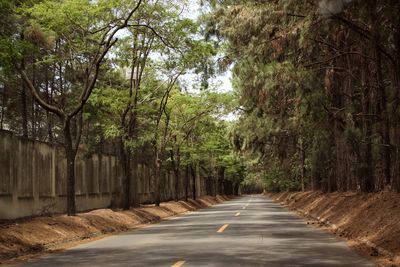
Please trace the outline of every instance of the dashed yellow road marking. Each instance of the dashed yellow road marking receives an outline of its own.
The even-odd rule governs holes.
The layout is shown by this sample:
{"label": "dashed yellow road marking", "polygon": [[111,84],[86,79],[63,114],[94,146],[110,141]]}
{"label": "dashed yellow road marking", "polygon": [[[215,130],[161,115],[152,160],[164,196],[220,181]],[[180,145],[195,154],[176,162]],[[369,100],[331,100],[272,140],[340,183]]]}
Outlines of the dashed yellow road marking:
{"label": "dashed yellow road marking", "polygon": [[238,212],[235,214],[235,218],[236,217],[240,216],[240,212]]}
{"label": "dashed yellow road marking", "polygon": [[226,224],[222,226],[217,232],[217,233],[221,233],[225,231],[225,230],[229,225],[230,224]]}
{"label": "dashed yellow road marking", "polygon": [[183,266],[186,261],[177,261],[176,263],[171,266],[172,267],[179,267]]}

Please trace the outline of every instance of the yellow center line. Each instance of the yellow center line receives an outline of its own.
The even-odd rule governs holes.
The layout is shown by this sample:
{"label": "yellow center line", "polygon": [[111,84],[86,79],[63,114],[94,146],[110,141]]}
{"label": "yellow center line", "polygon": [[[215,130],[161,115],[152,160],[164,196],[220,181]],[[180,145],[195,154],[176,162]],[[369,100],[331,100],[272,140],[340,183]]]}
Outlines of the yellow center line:
{"label": "yellow center line", "polygon": [[179,267],[183,266],[186,261],[177,261],[176,263],[171,266],[172,267]]}
{"label": "yellow center line", "polygon": [[222,226],[217,232],[217,233],[221,233],[225,231],[225,230],[229,225],[230,224],[226,224]]}
{"label": "yellow center line", "polygon": [[235,217],[240,216],[240,212],[237,212],[235,215]]}

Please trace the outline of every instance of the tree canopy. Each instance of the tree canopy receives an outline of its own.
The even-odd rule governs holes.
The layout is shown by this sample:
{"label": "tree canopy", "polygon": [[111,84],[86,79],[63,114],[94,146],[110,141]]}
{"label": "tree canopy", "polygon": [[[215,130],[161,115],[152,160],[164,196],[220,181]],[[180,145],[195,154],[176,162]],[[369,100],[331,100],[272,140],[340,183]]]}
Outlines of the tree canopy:
{"label": "tree canopy", "polygon": [[[117,155],[123,172],[124,209],[138,204],[131,171],[139,162],[151,165],[157,205],[163,174],[174,172],[176,191],[180,180],[194,178],[200,172],[219,188],[223,180],[247,190],[322,190],[326,192],[352,190],[367,192],[387,189],[400,190],[399,162],[400,156],[398,132],[400,95],[400,4],[396,1],[344,1],[340,0],[282,1],[240,0],[198,1],[199,9],[193,17],[186,14],[193,1],[127,0],[98,1],[80,0],[2,0],[0,22],[0,127],[22,136],[63,146],[68,164],[69,214],[74,215],[75,161],[78,149],[83,149],[88,153],[109,153]],[[232,71],[233,91],[226,92],[216,85],[213,78]],[[193,89],[184,82],[188,76],[192,77]],[[194,197],[197,189],[192,187]]]}
{"label": "tree canopy", "polygon": [[367,192],[389,188],[399,190],[398,159],[398,142],[397,127],[398,123],[399,61],[399,24],[398,13],[400,6],[397,1],[358,1],[322,0],[301,2],[297,1],[208,1],[213,10],[212,33],[224,39],[225,45],[223,60],[233,64],[234,86],[240,97],[241,114],[233,135],[236,149],[254,159],[253,168],[271,190],[296,190],[309,188],[327,191],[344,190],[356,190]]}
{"label": "tree canopy", "polygon": [[[1,118],[0,128],[10,130],[22,136],[64,146],[67,163],[68,215],[75,215],[75,160],[78,149],[84,149],[88,156],[92,153],[110,153],[118,156],[123,175],[124,208],[139,204],[133,183],[132,169],[139,163],[151,165],[156,201],[159,205],[163,173],[174,171],[177,185],[182,178],[181,171],[186,168],[185,178],[194,177],[198,171],[214,177],[219,170],[220,176],[238,184],[243,177],[235,171],[241,163],[231,148],[229,133],[232,124],[223,118],[234,110],[236,101],[233,93],[222,93],[212,86],[196,86],[189,88],[183,85],[186,74],[196,75],[205,82],[213,76],[205,73],[204,64],[212,64],[220,48],[204,37],[203,22],[187,17],[182,10],[189,9],[190,1],[139,1],[124,0],[102,1],[70,0],[57,1],[53,0],[22,1],[2,1],[0,52]],[[224,176],[225,167],[231,178]],[[193,187],[193,197],[198,189]]]}

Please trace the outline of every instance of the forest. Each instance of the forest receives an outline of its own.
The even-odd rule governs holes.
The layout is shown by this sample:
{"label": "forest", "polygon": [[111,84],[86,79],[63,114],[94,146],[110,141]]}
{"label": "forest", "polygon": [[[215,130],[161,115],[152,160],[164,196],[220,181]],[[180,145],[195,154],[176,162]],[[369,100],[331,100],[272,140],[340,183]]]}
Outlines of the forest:
{"label": "forest", "polygon": [[241,113],[232,135],[234,147],[252,161],[247,176],[255,181],[262,181],[268,190],[276,191],[289,190],[320,190],[324,192],[345,191],[372,192],[386,190],[400,191],[399,111],[400,83],[400,1],[309,0],[305,1],[213,1],[213,20],[209,20],[210,33],[224,37],[225,45],[223,64],[233,65],[233,84],[238,96]]}
{"label": "forest", "polygon": [[[370,192],[386,190],[400,191],[400,2],[396,0],[309,0],[305,1],[215,0],[195,2],[200,7],[193,18],[193,1],[165,0],[0,0],[0,128],[22,137],[63,146],[67,163],[68,215],[75,215],[75,161],[79,148],[88,153],[107,153],[117,155],[123,171],[124,208],[128,209],[132,203],[130,167],[138,160],[152,164],[157,206],[159,203],[160,178],[167,169],[173,170],[176,180],[186,178],[197,166],[213,177],[222,176],[247,190],[288,191],[320,190],[324,192],[345,191]],[[222,90],[215,79],[227,72],[232,73],[232,90]]]}

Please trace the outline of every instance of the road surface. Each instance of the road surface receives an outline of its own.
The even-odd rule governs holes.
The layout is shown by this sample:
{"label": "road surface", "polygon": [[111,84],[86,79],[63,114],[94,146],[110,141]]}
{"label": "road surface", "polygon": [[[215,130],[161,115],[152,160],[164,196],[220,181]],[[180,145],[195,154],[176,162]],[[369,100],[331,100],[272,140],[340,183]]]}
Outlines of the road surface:
{"label": "road surface", "polygon": [[145,228],[109,237],[93,242],[78,246],[58,254],[51,254],[19,265],[22,266],[38,266],[42,267],[51,266],[148,266],[152,267],[161,266],[185,267],[194,266],[316,266],[349,266],[353,267],[374,266],[372,262],[359,256],[349,249],[343,241],[339,240],[334,236],[312,227],[294,214],[262,196],[242,196],[241,197],[207,209],[201,210],[169,219]]}

